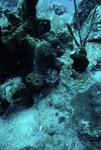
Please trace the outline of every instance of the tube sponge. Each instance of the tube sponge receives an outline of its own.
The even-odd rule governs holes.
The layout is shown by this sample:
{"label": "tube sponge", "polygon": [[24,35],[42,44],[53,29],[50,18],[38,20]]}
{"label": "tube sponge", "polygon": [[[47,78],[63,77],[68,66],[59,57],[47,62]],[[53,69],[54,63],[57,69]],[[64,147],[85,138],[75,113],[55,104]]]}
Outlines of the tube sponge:
{"label": "tube sponge", "polygon": [[19,0],[18,7],[18,14],[21,15],[23,22],[27,21],[31,19],[36,18],[36,7],[38,0],[21,0],[20,2]]}
{"label": "tube sponge", "polygon": [[43,87],[45,83],[45,80],[43,75],[39,73],[35,72],[37,73],[31,72],[33,73],[29,73],[26,77],[26,81],[27,83],[31,83],[34,87]]}
{"label": "tube sponge", "polygon": [[54,62],[55,58],[55,54],[56,55],[53,48],[52,49],[52,45],[48,42],[44,40],[45,41],[42,41],[38,44],[37,45],[35,49],[35,57],[34,55],[35,64],[37,67],[39,71],[46,70],[46,68],[50,68]]}
{"label": "tube sponge", "polygon": [[15,80],[11,81],[9,85],[7,86],[5,90],[6,94],[5,96],[7,101],[12,104],[24,104],[28,102],[29,99],[30,101],[31,97],[30,95],[31,95],[29,90],[26,86],[22,81],[20,77],[19,78],[15,78]]}

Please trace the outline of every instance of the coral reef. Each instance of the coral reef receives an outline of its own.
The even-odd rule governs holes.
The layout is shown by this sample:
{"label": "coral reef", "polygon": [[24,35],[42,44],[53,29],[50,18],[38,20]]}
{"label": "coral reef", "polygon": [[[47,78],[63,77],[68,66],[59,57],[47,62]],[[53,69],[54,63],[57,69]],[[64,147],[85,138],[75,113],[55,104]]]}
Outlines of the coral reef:
{"label": "coral reef", "polygon": [[52,86],[58,82],[59,78],[59,76],[57,70],[48,69],[46,72],[45,76],[45,80],[47,84],[52,85]]}
{"label": "coral reef", "polygon": [[92,133],[89,129],[89,123],[90,122],[86,121],[83,120],[79,122],[79,126],[78,131],[79,136],[84,136],[84,138],[86,138],[90,140],[91,141],[97,142],[100,141],[101,137],[101,130],[96,131]]}
{"label": "coral reef", "polygon": [[26,0],[21,0],[20,2],[19,0],[18,7],[18,15],[20,18],[23,25],[23,30],[28,34],[33,37],[33,36],[39,38],[39,36],[40,36],[46,32],[49,32],[50,30],[50,21],[48,19],[42,18],[36,18],[36,7],[38,0],[33,1],[33,0],[28,1]]}
{"label": "coral reef", "polygon": [[74,61],[72,65],[72,66],[74,69],[76,71],[80,73],[84,72],[84,70],[85,72],[87,67],[89,63],[89,62],[86,56],[87,56],[87,53],[85,48],[77,48],[75,51],[75,53],[70,55],[70,56],[73,60]]}
{"label": "coral reef", "polygon": [[29,73],[26,77],[26,81],[27,83],[31,83],[33,86],[38,88],[39,87],[43,87],[45,83],[45,78],[41,73],[33,72],[31,73]]}
{"label": "coral reef", "polygon": [[[0,29],[0,44],[1,48],[0,53],[0,71],[1,79],[0,77],[1,89],[1,102],[0,106],[1,116],[6,110],[10,104],[29,104],[29,105],[33,103],[32,96],[35,94],[32,91],[39,89],[45,86],[45,85],[52,86],[58,83],[59,77],[59,73],[61,69],[62,64],[57,58],[61,56],[64,52],[66,47],[69,47],[69,43],[72,44],[73,40],[69,32],[67,31],[66,30],[60,33],[51,32],[50,29],[50,20],[49,20],[45,18],[36,18],[36,7],[38,0],[34,1],[21,0],[18,2],[17,9],[17,13],[16,13],[7,7],[6,6],[3,10],[3,14],[5,15],[6,20],[2,25]],[[61,49],[62,45],[64,45],[62,52]],[[3,105],[8,104],[5,106]]]}
{"label": "coral reef", "polygon": [[[89,28],[88,29],[85,21],[86,30],[81,35],[81,27],[78,19],[78,21],[77,20],[79,36],[76,36],[76,30],[71,27],[71,25],[67,24],[67,28],[63,28],[62,23],[69,18],[64,17],[66,13],[58,5],[59,9],[58,14],[52,13],[56,16],[55,24],[57,21],[57,16],[59,17],[61,24],[61,29],[57,27],[56,31],[53,25],[54,31],[50,26],[50,20],[44,17],[36,18],[36,5],[39,0],[19,0],[16,13],[7,7],[4,7],[3,12],[4,21],[0,28],[0,150],[72,150],[101,150],[101,56],[101,42],[86,43],[90,32],[97,31],[100,35],[100,29],[96,29],[101,25],[101,11],[100,13],[101,6],[96,6],[92,11],[87,20]],[[48,8],[47,3],[49,4],[51,0],[47,1],[45,0],[41,0],[44,6],[41,9]],[[78,12],[75,6],[76,12],[76,17],[78,18]],[[12,3],[12,0],[8,1]]]}
{"label": "coral reef", "polygon": [[14,24],[15,24],[16,21],[16,25],[18,25],[20,21],[18,16],[13,12],[8,9],[4,9],[3,12],[7,19],[9,23]]}
{"label": "coral reef", "polygon": [[63,30],[59,32],[57,32],[57,36],[61,42],[61,48],[62,48],[65,47],[63,48],[69,47],[67,48],[73,49],[73,37],[71,36],[69,31],[67,30]]}
{"label": "coral reef", "polygon": [[87,57],[85,56],[87,56],[87,52],[85,48],[89,34],[90,34],[92,27],[96,12],[97,7],[96,5],[93,12],[93,16],[92,16],[89,29],[84,39],[81,34],[81,29],[79,17],[77,9],[76,1],[74,0],[75,12],[76,17],[77,21],[77,23],[76,21],[79,37],[80,44],[79,42],[78,42],[73,33],[71,26],[68,24],[67,25],[68,30],[70,31],[71,35],[73,38],[75,42],[75,43],[77,46],[78,47],[74,54],[72,54],[70,55],[74,62],[73,62],[72,66],[74,70],[80,73],[84,72],[86,69],[89,63],[89,61]]}
{"label": "coral reef", "polygon": [[7,80],[5,83],[0,85],[0,115],[3,115],[8,108],[10,104],[20,104],[30,106],[33,104],[32,98],[32,94],[31,94],[29,89],[26,84],[24,84],[21,78],[22,77],[15,77],[15,78]]}
{"label": "coral reef", "polygon": [[0,116],[2,116],[8,108],[10,105],[6,100],[2,100],[0,97]]}
{"label": "coral reef", "polygon": [[[100,11],[101,9],[101,5],[98,5],[96,9],[96,11],[94,19],[92,28],[89,36],[87,40],[89,42],[97,42],[98,40],[98,43],[101,39],[101,31],[100,33],[101,29],[101,11]],[[86,30],[89,28],[91,20],[90,18],[92,18],[94,10],[94,8],[90,13],[88,17],[87,18],[87,19],[84,24],[84,29],[83,34],[85,34]]]}
{"label": "coral reef", "polygon": [[57,31],[56,33],[52,31],[49,33],[49,32],[44,34],[43,37],[44,39],[50,43],[55,50],[55,52],[59,58],[65,51],[65,48],[69,47],[67,48],[72,49],[73,49],[73,40],[72,36],[71,36],[69,31],[66,29],[62,29],[64,30]]}
{"label": "coral reef", "polygon": [[2,101],[6,101],[11,104],[26,104],[31,101],[31,96],[30,91],[26,85],[26,84],[23,83],[21,78],[19,77],[15,77],[17,78],[10,79],[5,82],[5,83],[0,86],[0,91],[1,95],[0,93],[0,98]]}
{"label": "coral reef", "polygon": [[30,21],[28,20],[33,20],[33,18],[36,18],[36,7],[38,0],[33,0],[35,1],[31,0],[27,1],[29,0],[21,0],[20,2],[19,0],[18,6],[19,10],[18,8],[18,15],[20,15],[22,19],[23,22]]}
{"label": "coral reef", "polygon": [[[78,10],[77,8],[78,12],[78,15],[80,19],[80,25],[82,25],[86,20],[88,16],[93,9],[96,5],[101,5],[101,1],[99,0],[92,0],[91,2],[88,0],[82,0],[84,1],[80,1],[78,4],[78,8],[77,6]],[[78,25],[76,24],[77,22],[76,14],[74,14],[73,23],[76,27]]]}
{"label": "coral reef", "polygon": [[60,15],[64,15],[62,14],[66,12],[66,7],[61,3],[56,2],[51,4],[51,9],[53,9],[55,13],[55,14]]}
{"label": "coral reef", "polygon": [[51,68],[53,63],[54,63],[55,57],[56,55],[54,50],[51,44],[48,42],[44,40],[44,41],[39,42],[39,45],[38,43],[35,49],[35,53],[34,57],[36,68],[37,69],[40,71],[43,71],[49,68]]}

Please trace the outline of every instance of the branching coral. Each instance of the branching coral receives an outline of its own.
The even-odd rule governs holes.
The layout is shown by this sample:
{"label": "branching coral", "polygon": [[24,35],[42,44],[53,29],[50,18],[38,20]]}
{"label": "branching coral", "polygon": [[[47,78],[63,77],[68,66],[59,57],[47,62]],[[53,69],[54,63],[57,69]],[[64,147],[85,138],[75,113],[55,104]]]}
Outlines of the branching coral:
{"label": "branching coral", "polygon": [[92,25],[96,11],[96,7],[97,9],[96,5],[94,11],[92,18],[89,30],[87,34],[83,40],[81,34],[80,23],[79,18],[77,10],[76,1],[74,0],[75,12],[77,20],[77,25],[79,36],[80,43],[77,41],[72,31],[72,29],[70,25],[68,23],[67,26],[68,30],[70,31],[71,35],[73,38],[78,48],[76,50],[74,54],[71,54],[71,57],[73,60],[74,61],[72,65],[73,69],[78,72],[81,73],[85,71],[89,63],[89,61],[86,56],[87,56],[87,53],[85,48],[87,41],[87,39],[90,33],[92,26]]}

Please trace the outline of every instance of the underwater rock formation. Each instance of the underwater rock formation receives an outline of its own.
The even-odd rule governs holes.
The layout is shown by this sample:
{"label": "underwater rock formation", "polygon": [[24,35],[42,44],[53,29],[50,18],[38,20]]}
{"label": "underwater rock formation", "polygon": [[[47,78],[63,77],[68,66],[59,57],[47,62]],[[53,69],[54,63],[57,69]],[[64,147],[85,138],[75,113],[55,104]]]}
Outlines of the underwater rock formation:
{"label": "underwater rock formation", "polygon": [[20,0],[18,4],[18,15],[21,16],[23,22],[24,22],[28,21],[32,19],[33,21],[33,18],[36,18],[36,7],[38,0],[33,0],[35,1],[31,0]]}
{"label": "underwater rock formation", "polygon": [[71,49],[73,49],[73,39],[69,31],[67,30],[69,29],[65,30],[64,30],[57,32],[57,36],[61,42],[61,48],[67,48],[67,47]]}
{"label": "underwater rock formation", "polygon": [[[93,21],[93,25],[91,31],[91,32],[87,40],[89,42],[98,42],[96,41],[100,42],[101,40],[101,10],[100,12],[101,8],[101,5],[99,5],[98,7],[97,5],[95,16]],[[84,24],[84,28],[85,26],[83,34],[85,34],[85,33],[90,25],[91,19],[93,15],[94,9],[90,12],[90,13],[85,23]]]}
{"label": "underwater rock formation", "polygon": [[[101,5],[101,1],[99,0],[89,0],[91,1],[87,0],[81,0],[78,4],[78,11],[77,9],[78,13],[78,14],[81,26],[84,22],[85,22],[88,16],[93,9],[96,5]],[[76,26],[77,18],[76,20],[76,15],[74,14],[73,24]]]}
{"label": "underwater rock formation", "polygon": [[31,99],[31,95],[29,90],[26,85],[26,84],[23,83],[21,79],[22,78],[14,78],[14,79],[6,83],[8,85],[4,86],[6,87],[5,91],[6,93],[5,97],[8,102],[12,104],[27,104]]}
{"label": "underwater rock formation", "polygon": [[3,12],[7,19],[9,23],[14,24],[15,22],[16,27],[20,22],[19,17],[13,12],[8,9],[4,9]]}
{"label": "underwater rock formation", "polygon": [[92,28],[93,22],[95,17],[97,6],[95,6],[91,20],[90,25],[86,34],[85,33],[85,37],[83,37],[82,33],[81,35],[81,30],[79,17],[77,9],[76,1],[74,0],[75,11],[76,19],[77,19],[76,23],[78,31],[79,39],[79,43],[78,41],[74,35],[72,30],[71,25],[70,26],[67,22],[67,27],[70,32],[71,35],[74,40],[77,47],[78,47],[75,52],[75,53],[70,55],[70,56],[73,60],[74,61],[72,65],[73,69],[78,72],[81,73],[85,71],[89,63],[89,61],[87,57],[85,56],[87,56],[87,52],[85,48],[86,44],[87,44],[87,40]]}
{"label": "underwater rock formation", "polygon": [[[21,77],[15,77],[17,78],[10,79],[5,82],[5,83],[0,86],[0,115],[2,115],[6,110],[9,106],[11,104],[19,104],[26,105],[33,104],[33,102],[31,97],[32,93],[31,95],[29,88],[26,86],[27,85],[23,83]],[[4,108],[4,111],[1,110]]]}
{"label": "underwater rock formation", "polygon": [[1,93],[1,99],[4,100],[4,99],[8,101],[10,103],[15,103],[15,104],[19,103],[19,104],[23,103],[27,103],[27,101],[31,99],[29,90],[25,84],[23,83],[21,78],[19,77],[18,77],[11,79],[7,80],[4,84],[1,85],[1,91],[0,89]]}
{"label": "underwater rock formation", "polygon": [[74,126],[78,129],[79,133],[80,134],[91,140],[96,141],[100,140],[101,136],[101,82],[98,82],[94,84],[89,88],[85,91],[81,93],[78,93],[72,100],[71,98],[70,104],[72,107],[73,108],[72,123],[76,125]]}
{"label": "underwater rock formation", "polygon": [[2,100],[0,97],[0,116],[2,116],[6,111],[10,105],[6,100]]}

